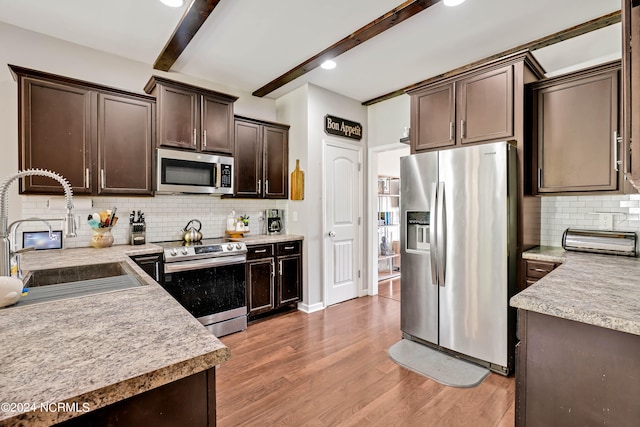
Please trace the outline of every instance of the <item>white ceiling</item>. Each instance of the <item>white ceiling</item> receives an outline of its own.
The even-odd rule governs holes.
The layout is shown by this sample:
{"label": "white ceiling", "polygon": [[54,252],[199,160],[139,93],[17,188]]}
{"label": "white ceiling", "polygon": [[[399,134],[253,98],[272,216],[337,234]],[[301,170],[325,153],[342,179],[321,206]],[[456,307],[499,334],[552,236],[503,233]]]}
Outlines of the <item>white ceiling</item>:
{"label": "white ceiling", "polygon": [[[620,0],[468,0],[459,7],[449,8],[439,3],[391,29],[336,58],[337,68],[331,71],[316,69],[268,95],[276,98],[308,82],[362,101],[369,100],[450,70],[604,15],[620,9]],[[401,4],[401,0],[222,0],[170,70],[252,92],[365,25]],[[175,9],[163,5],[157,0],[0,0],[0,21],[148,64],[154,63],[187,7]],[[539,50],[535,53],[549,74],[621,57],[620,24]]]}

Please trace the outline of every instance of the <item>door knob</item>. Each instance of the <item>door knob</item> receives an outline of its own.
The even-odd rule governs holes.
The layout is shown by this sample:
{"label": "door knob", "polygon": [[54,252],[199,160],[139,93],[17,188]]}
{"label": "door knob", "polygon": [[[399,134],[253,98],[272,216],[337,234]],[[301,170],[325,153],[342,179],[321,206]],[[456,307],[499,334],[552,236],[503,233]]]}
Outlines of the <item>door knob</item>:
{"label": "door knob", "polygon": [[327,234],[331,237],[335,237],[336,235],[334,231],[331,231]]}

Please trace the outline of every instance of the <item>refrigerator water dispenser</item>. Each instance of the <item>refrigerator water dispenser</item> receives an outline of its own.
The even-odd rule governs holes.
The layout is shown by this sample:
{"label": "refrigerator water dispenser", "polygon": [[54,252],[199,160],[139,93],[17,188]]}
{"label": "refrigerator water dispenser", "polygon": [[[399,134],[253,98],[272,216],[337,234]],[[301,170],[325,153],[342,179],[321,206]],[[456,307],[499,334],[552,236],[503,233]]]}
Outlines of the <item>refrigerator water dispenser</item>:
{"label": "refrigerator water dispenser", "polygon": [[406,225],[405,229],[407,234],[406,237],[406,249],[409,251],[429,251],[430,247],[430,211],[408,211],[406,214]]}

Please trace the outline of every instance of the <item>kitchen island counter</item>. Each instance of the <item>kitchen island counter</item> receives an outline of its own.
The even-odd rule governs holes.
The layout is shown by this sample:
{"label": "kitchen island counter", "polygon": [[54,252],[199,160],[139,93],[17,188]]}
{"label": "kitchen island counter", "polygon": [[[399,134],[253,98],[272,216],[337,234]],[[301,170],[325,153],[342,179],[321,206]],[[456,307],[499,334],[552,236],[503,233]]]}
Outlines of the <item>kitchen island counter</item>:
{"label": "kitchen island counter", "polygon": [[640,352],[640,258],[575,252],[543,247],[523,254],[523,258],[562,264],[523,291],[511,298],[511,305],[518,308],[516,359],[516,426],[535,425],[600,425],[635,426],[640,418],[640,407],[637,403],[640,398],[640,360],[637,356]]}
{"label": "kitchen island counter", "polygon": [[510,303],[513,307],[637,335],[640,335],[640,258],[565,251],[561,248],[549,247],[542,247],[523,253],[523,258],[562,263],[563,264],[523,291],[512,297]]}
{"label": "kitchen island counter", "polygon": [[[126,262],[137,274],[144,285],[128,289],[37,304],[0,309],[0,327],[2,334],[0,380],[0,425],[49,425],[79,416],[215,367],[230,357],[229,349],[209,332],[158,284],[131,260],[128,256],[162,252],[157,245],[132,246],[122,245],[103,249],[83,248],[31,252],[23,255],[22,265],[25,270],[31,270],[111,262]],[[63,410],[45,410],[51,404],[67,404]]]}

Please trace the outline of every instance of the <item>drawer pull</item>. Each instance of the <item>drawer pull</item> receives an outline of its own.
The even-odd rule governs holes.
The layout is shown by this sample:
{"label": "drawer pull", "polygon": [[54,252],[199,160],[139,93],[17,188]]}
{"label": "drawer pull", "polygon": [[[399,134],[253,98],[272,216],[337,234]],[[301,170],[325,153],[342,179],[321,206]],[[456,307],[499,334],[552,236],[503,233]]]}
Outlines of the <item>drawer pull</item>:
{"label": "drawer pull", "polygon": [[254,253],[264,253],[268,250],[264,249],[260,249],[262,250],[255,250]]}
{"label": "drawer pull", "polygon": [[547,270],[538,268],[534,268],[531,270],[538,272],[549,272],[552,270]]}
{"label": "drawer pull", "polygon": [[286,250],[292,250],[296,248],[293,246],[287,246],[283,248]]}

